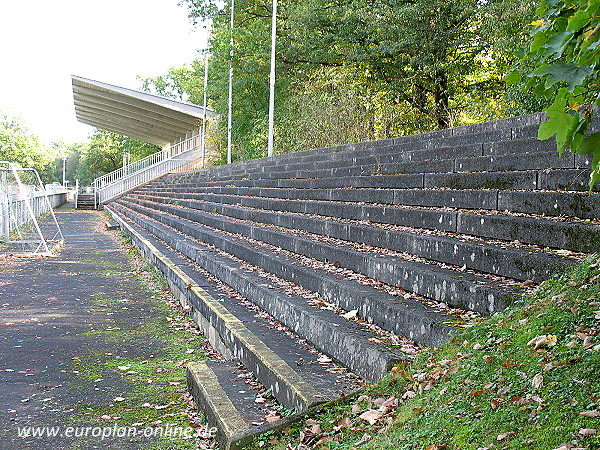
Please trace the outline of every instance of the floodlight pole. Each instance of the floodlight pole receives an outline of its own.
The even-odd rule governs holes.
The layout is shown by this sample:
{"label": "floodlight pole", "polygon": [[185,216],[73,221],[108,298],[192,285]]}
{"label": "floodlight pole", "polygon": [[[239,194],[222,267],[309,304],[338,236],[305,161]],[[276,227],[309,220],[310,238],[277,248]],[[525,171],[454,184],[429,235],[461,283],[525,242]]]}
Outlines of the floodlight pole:
{"label": "floodlight pole", "polygon": [[234,27],[234,0],[231,0],[230,25],[230,30],[231,34],[230,41],[230,56],[229,79],[228,106],[228,134],[227,157],[227,162],[229,165],[232,161],[232,103],[233,85],[232,87],[233,79],[233,67],[234,45],[233,29]]}
{"label": "floodlight pole", "polygon": [[208,51],[205,56],[204,78],[203,97],[203,120],[202,125],[201,146],[201,150],[202,168],[206,167],[205,166],[206,144],[206,136],[207,102],[207,96],[208,74]]}
{"label": "floodlight pole", "polygon": [[268,155],[269,157],[273,156],[274,126],[274,110],[275,88],[276,51],[276,27],[277,5],[277,0],[273,0],[272,30],[271,37],[271,56],[270,79],[269,117],[268,122]]}
{"label": "floodlight pole", "polygon": [[67,156],[65,155],[64,154],[62,158],[63,160],[63,184],[62,182],[63,187],[66,187],[66,164]]}

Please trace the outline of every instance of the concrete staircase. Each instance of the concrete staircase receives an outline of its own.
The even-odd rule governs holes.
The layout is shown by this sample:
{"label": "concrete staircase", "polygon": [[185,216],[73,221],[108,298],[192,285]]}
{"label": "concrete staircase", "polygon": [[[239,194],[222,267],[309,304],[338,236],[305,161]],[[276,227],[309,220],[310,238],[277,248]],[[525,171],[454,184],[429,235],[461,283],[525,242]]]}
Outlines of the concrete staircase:
{"label": "concrete staircase", "polygon": [[567,153],[559,158],[552,142],[536,141],[537,127],[544,116],[538,114],[389,140],[321,149],[166,176],[138,188],[106,205],[123,229],[165,277],[224,359],[189,364],[187,381],[197,401],[211,423],[216,424],[223,447],[235,446],[254,434],[288,422],[277,411],[302,411],[353,393],[365,383],[380,380],[393,365],[412,356],[419,346],[435,345],[481,316],[503,309],[520,294],[600,248],[600,194],[586,192],[590,162],[584,157]]}
{"label": "concrete staircase", "polygon": [[84,209],[93,210],[97,208],[97,202],[94,193],[78,193],[77,198],[76,205],[77,209]]}

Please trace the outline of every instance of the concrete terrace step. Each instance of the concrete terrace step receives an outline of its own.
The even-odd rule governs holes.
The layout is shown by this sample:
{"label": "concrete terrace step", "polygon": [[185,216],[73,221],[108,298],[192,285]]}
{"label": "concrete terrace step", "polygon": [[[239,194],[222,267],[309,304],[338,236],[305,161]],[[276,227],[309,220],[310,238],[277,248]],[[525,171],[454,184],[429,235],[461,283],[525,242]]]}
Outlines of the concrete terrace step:
{"label": "concrete terrace step", "polygon": [[[202,193],[190,193],[186,188],[173,188],[176,192],[165,192],[167,188],[155,191],[140,189],[136,191],[141,199],[150,198],[150,192],[156,192],[158,196],[171,199],[174,204],[188,199],[199,200],[215,209],[224,204],[240,206],[263,210],[319,215],[325,217],[338,218],[444,231],[485,238],[494,238],[494,233],[498,233],[498,239],[580,252],[594,252],[600,250],[600,236],[597,225],[585,223],[566,222],[540,218],[495,214],[491,204],[498,200],[499,191],[458,191],[460,196],[453,191],[442,191],[406,190],[407,196],[411,194],[415,198],[422,198],[424,203],[435,203],[433,197],[440,201],[445,198],[456,207],[475,209],[477,205],[482,206],[489,205],[486,213],[443,209],[411,208],[403,206],[386,206],[343,203],[328,201],[310,201]],[[559,204],[557,199],[561,198],[574,199],[572,204],[581,210],[597,203],[598,193],[588,198],[588,194],[556,192],[555,204]],[[393,194],[382,190],[365,190],[365,199],[374,202],[385,200],[385,196],[393,198]],[[348,189],[347,192],[354,193],[354,199],[359,198],[361,191]],[[591,202],[574,203],[577,198],[591,199]],[[469,192],[481,194],[473,198],[467,197]],[[333,192],[333,190],[315,190],[315,192]],[[425,192],[431,193],[431,197],[427,199]],[[279,188],[280,196],[286,191]],[[539,212],[540,205],[534,205]],[[372,195],[369,199],[367,193]],[[269,191],[265,189],[259,192]]]}
{"label": "concrete terrace step", "polygon": [[515,118],[510,118],[482,124],[477,124],[416,135],[404,136],[392,139],[351,144],[305,151],[296,153],[280,155],[275,158],[266,158],[235,163],[231,165],[218,167],[211,169],[212,173],[226,174],[240,170],[248,171],[262,167],[289,163],[295,161],[309,160],[313,158],[329,158],[333,155],[340,159],[357,152],[374,152],[381,148],[395,146],[400,150],[412,149],[419,150],[460,145],[468,145],[474,142],[487,143],[510,139],[514,140],[535,139],[537,135],[537,127],[544,117],[541,113]]}
{"label": "concrete terrace step", "polygon": [[[156,196],[146,198],[132,194],[125,198],[141,205],[162,209],[209,226],[244,235],[299,253],[303,253],[324,261],[347,261],[347,257],[340,256],[338,248],[318,242],[318,236],[326,236],[351,243],[355,242],[407,253],[423,258],[496,275],[522,280],[542,281],[571,264],[571,260],[528,250],[506,247],[451,237],[420,234],[416,231],[389,230],[362,223],[347,223],[319,217],[312,217],[301,214],[288,214],[271,211],[260,211],[234,206],[190,200],[178,200],[174,206],[172,198]],[[296,245],[297,238],[288,232],[258,227],[260,223],[284,227],[288,230],[300,230],[315,235],[308,239],[300,239]],[[383,276],[381,267],[374,273],[357,270],[356,263],[351,269],[375,278]],[[160,203],[166,206],[153,206],[152,202]],[[201,213],[186,210],[182,208],[205,212]]]}
{"label": "concrete terrace step", "polygon": [[323,309],[310,305],[306,299],[293,294],[288,294],[239,262],[205,245],[187,238],[166,226],[134,213],[120,205],[114,203],[112,208],[132,220],[153,235],[189,258],[215,277],[270,314],[294,332],[311,342],[322,351],[341,363],[354,373],[370,381],[378,380],[391,368],[393,364],[404,357],[401,353],[384,345],[378,337],[327,309]]}
{"label": "concrete terrace step", "polygon": [[551,191],[544,192],[530,191],[516,191],[497,189],[437,189],[433,188],[421,189],[328,188],[318,189],[239,187],[204,187],[180,185],[168,187],[164,186],[143,187],[135,192],[201,194],[205,200],[213,200],[220,196],[269,199],[269,201],[294,200],[307,200],[330,201],[350,203],[375,203],[384,205],[471,209],[498,210],[540,215],[544,214],[554,216],[564,215],[586,219],[594,219],[600,216],[600,193],[565,192]]}
{"label": "concrete terrace step", "polygon": [[[191,314],[209,339],[214,348],[226,356],[233,356],[260,376],[260,380],[271,390],[280,403],[291,409],[303,410],[329,399],[336,398],[335,389],[327,389],[328,374],[319,366],[305,366],[300,374],[297,367],[293,361],[293,357],[311,358],[310,353],[301,342],[291,339],[286,333],[268,326],[263,323],[257,323],[256,312],[250,310],[234,297],[222,294],[205,275],[197,270],[171,248],[157,240],[155,236],[128,220],[109,206],[109,211],[122,226],[122,230],[128,234],[134,243],[165,276],[171,287],[187,307],[191,309]],[[271,341],[281,344],[275,348],[270,347]],[[329,382],[334,382],[336,377],[329,377]]]}
{"label": "concrete terrace step", "polygon": [[[210,423],[218,426],[220,441],[224,448],[234,447],[255,433],[274,427],[265,421],[265,415],[282,405],[291,410],[301,411],[351,394],[363,386],[363,382],[351,373],[347,373],[304,341],[294,337],[275,322],[269,322],[264,314],[248,307],[245,302],[228,293],[220,292],[212,281],[196,269],[172,249],[138,226],[108,207],[135,244],[166,277],[171,287],[214,346],[225,355],[231,355],[253,371],[264,385],[259,392],[253,377],[239,362],[211,361],[188,364],[188,385],[197,403],[202,405]],[[257,396],[268,397],[269,391],[276,398],[265,405],[256,401]],[[287,421],[283,419],[274,425],[280,426]]]}
{"label": "concrete terrace step", "polygon": [[[358,315],[386,330],[406,336],[422,345],[434,345],[446,339],[453,329],[441,323],[457,321],[452,316],[448,316],[416,301],[388,294],[384,291],[342,276],[337,273],[316,269],[301,260],[263,246],[252,244],[231,235],[224,235],[206,227],[215,224],[207,215],[197,214],[190,215],[174,208],[152,209],[122,201],[123,205],[138,213],[159,221],[207,244],[216,246],[222,250],[318,294],[325,300],[341,307],[348,311],[356,310]],[[453,280],[451,272],[433,269],[437,275],[445,277],[450,292],[458,285],[457,290],[467,290],[463,285],[468,284],[469,277],[461,274],[461,280]],[[482,293],[478,286],[469,286],[469,302],[474,305],[478,295],[482,295],[482,302],[490,303],[489,290]],[[411,284],[404,278],[400,278],[402,263],[391,258],[372,258],[379,261],[379,267],[386,262],[397,268],[395,275],[400,283]],[[460,304],[452,295],[445,292],[438,292],[436,300]],[[349,250],[346,254],[360,261],[369,257]],[[305,255],[313,253],[304,247],[305,241],[296,243],[293,247],[302,247]],[[404,264],[404,272],[408,271],[411,265],[415,271],[419,264]],[[207,226],[198,225],[202,219],[207,219]],[[296,237],[288,236],[289,240],[303,241]],[[192,220],[183,220],[180,216],[184,216]],[[463,306],[467,303],[466,299],[461,302]],[[289,245],[285,248],[292,252]]]}
{"label": "concrete terrace step", "polygon": [[[187,382],[189,390],[200,409],[206,414],[208,425],[217,427],[218,432],[217,436],[221,450],[238,449],[251,442],[254,436],[275,429],[280,429],[298,419],[302,414],[281,417],[276,408],[268,400],[263,403],[257,403],[257,398],[261,398],[261,402],[264,397],[256,397],[247,383],[248,373],[237,363],[233,362],[209,360],[187,364]],[[265,419],[275,412],[280,419],[270,423]]]}
{"label": "concrete terrace step", "polygon": [[[491,172],[532,170],[589,168],[591,160],[584,155],[574,155],[566,151],[561,157],[554,150],[533,153],[529,152],[520,153],[518,158],[513,154],[478,156],[463,156],[459,154],[452,157],[435,156],[433,151],[430,159],[396,162],[403,159],[402,155],[376,158],[369,162],[369,158],[362,158],[366,163],[356,163],[351,160],[345,160],[335,161],[335,167],[327,168],[320,167],[320,163],[302,163],[294,164],[292,168],[285,166],[281,168],[263,166],[261,170],[240,170],[236,172],[226,173],[210,172],[210,175],[201,176],[208,173],[203,171],[198,177],[197,182],[209,181],[231,181],[247,179],[273,179],[306,178],[310,179],[324,177],[359,176],[390,174],[413,174],[467,172]],[[389,160],[395,158],[393,162]]]}
{"label": "concrete terrace step", "polygon": [[[575,191],[587,191],[590,172],[589,168],[583,169],[553,169],[493,172],[457,173],[411,174],[396,174],[392,175],[378,174],[348,177],[257,179],[227,179],[220,181],[207,181],[199,179],[193,183],[195,187],[247,187],[302,188],[385,188],[391,189],[424,188],[478,189],[494,189],[529,190],[533,189]],[[190,185],[195,178],[189,177],[180,177],[162,181],[151,186],[158,188],[169,185]],[[600,190],[598,186],[593,190]]]}
{"label": "concrete terrace step", "polygon": [[[406,168],[413,170],[414,165],[394,166],[399,163],[420,162],[424,164],[432,160],[454,161],[458,158],[487,156],[492,155],[501,156],[518,154],[529,155],[556,153],[553,141],[539,141],[535,139],[521,139],[511,140],[509,136],[498,136],[500,140],[487,143],[480,143],[472,144],[466,143],[438,146],[428,146],[426,142],[422,142],[420,146],[414,143],[390,145],[382,145],[368,150],[362,149],[344,152],[343,154],[331,153],[324,155],[300,155],[296,158],[288,161],[277,159],[253,167],[252,173],[264,176],[277,176],[269,174],[299,171],[321,171],[325,169],[337,169],[347,167],[365,166],[363,170],[371,170],[386,169],[390,171],[400,170]],[[227,170],[220,176],[247,175],[249,168],[241,167],[236,170]],[[449,164],[443,165],[439,164],[438,168],[444,167],[453,170]],[[212,171],[213,176],[219,176],[220,171]],[[198,173],[198,179],[202,178],[202,173]],[[314,176],[321,176],[320,172]]]}

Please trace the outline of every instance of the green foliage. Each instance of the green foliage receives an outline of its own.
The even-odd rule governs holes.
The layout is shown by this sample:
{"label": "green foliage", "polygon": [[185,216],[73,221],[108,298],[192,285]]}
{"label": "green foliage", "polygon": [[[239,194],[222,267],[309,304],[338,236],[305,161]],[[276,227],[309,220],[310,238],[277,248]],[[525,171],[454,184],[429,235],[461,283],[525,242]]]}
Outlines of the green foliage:
{"label": "green foliage", "polygon": [[18,166],[26,168],[33,168],[37,170],[44,183],[55,181],[53,173],[54,166],[53,165],[57,153],[52,147],[42,144],[34,134],[27,128],[22,120],[16,117],[13,117],[0,111],[0,160],[11,162]]}
{"label": "green foliage", "polygon": [[[298,2],[280,0],[278,9],[275,153],[282,153],[321,146],[384,138],[503,117],[507,114],[502,78],[516,57],[506,52],[527,37],[524,28],[533,11],[532,2],[521,0],[498,0],[494,1],[460,0],[455,2],[423,0],[369,0],[328,2],[321,0]],[[183,0],[193,20],[212,20],[209,96],[210,105],[220,116],[221,145],[225,147],[227,125],[228,75],[230,63],[233,67],[233,160],[266,156],[271,15],[271,2],[267,0],[237,0],[235,4],[234,57],[230,58],[230,3],[211,0]],[[181,77],[176,78],[172,68],[166,76],[147,79],[158,93],[180,96],[187,90]],[[196,69],[194,77],[201,82],[202,72]]]}
{"label": "green foliage", "polygon": [[180,101],[188,101],[195,104],[202,104],[203,100],[203,88],[204,62],[199,60],[194,60],[190,64],[179,68],[173,67],[168,70],[167,74],[154,77],[149,77],[145,78],[137,77],[142,84],[141,90],[154,94],[176,99]]}
{"label": "green foliage", "polygon": [[91,185],[94,179],[100,176],[115,170],[121,167],[123,162],[123,155],[129,153],[131,157],[132,162],[143,158],[159,150],[159,147],[131,138],[117,134],[102,130],[96,130],[92,136],[89,145],[81,150],[81,157],[77,168],[76,173],[81,185]]}
{"label": "green foliage", "polygon": [[514,71],[507,76],[506,80],[509,85],[522,82],[525,89],[531,90],[540,98],[547,99],[550,103],[546,111],[549,119],[540,126],[538,139],[547,139],[556,134],[557,149],[561,155],[565,148],[579,154],[593,154],[592,171],[589,184],[590,190],[600,178],[600,141],[595,133],[586,137],[596,106],[600,104],[600,83],[598,67],[600,55],[600,37],[599,16],[600,0],[543,0],[537,11],[539,19],[531,23],[533,27],[529,49],[521,61],[535,67],[521,79],[520,70]]}

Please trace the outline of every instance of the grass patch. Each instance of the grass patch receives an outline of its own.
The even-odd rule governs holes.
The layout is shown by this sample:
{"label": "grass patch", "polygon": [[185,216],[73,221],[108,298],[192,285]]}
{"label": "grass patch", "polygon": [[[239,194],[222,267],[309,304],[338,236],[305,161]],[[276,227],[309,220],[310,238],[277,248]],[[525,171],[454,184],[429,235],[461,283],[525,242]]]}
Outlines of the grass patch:
{"label": "grass patch", "polygon": [[369,449],[545,449],[572,448],[599,449],[600,444],[600,263],[596,256],[569,272],[546,281],[532,294],[516,301],[511,307],[460,333],[450,343],[422,351],[413,362],[396,367],[384,380],[363,392],[360,396],[337,403],[311,415],[309,419],[277,433],[261,436],[248,448],[305,448],[315,446],[334,449],[359,447]]}

